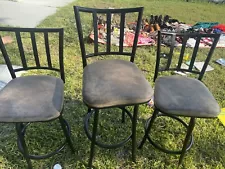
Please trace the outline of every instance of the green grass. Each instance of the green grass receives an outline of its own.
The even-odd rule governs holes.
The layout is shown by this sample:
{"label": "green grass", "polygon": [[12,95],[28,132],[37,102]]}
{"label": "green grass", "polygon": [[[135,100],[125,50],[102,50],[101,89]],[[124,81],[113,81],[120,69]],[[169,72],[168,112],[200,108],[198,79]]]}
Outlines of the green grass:
{"label": "green grass", "polygon": [[[85,163],[89,160],[90,142],[87,138],[83,129],[83,119],[86,112],[86,107],[82,102],[81,88],[82,84],[82,64],[78,39],[75,27],[75,22],[72,5],[104,8],[113,7],[126,7],[145,6],[144,17],[148,17],[152,14],[167,14],[184,22],[192,24],[198,21],[216,21],[221,23],[225,23],[225,19],[224,14],[225,6],[205,3],[187,3],[183,1],[170,1],[144,0],[140,1],[130,0],[91,0],[87,1],[79,0],[62,8],[58,9],[57,13],[43,21],[38,27],[63,27],[65,31],[65,39],[64,58],[66,76],[65,93],[65,107],[64,116],[70,124],[72,129],[72,139],[77,153],[72,154],[67,146],[61,153],[45,160],[33,161],[34,168],[49,168],[56,163],[60,163],[65,169],[80,168],[85,168]],[[187,168],[191,169],[200,168],[208,169],[217,168],[225,168],[225,135],[224,128],[218,119],[197,119],[197,123],[194,132],[194,146],[186,155],[181,168]],[[94,166],[98,168],[141,168],[176,168],[179,156],[166,154],[159,151],[149,144],[145,144],[142,150],[137,150],[137,164],[131,162],[131,144],[130,142],[123,147],[113,150],[107,150],[96,147],[96,155],[94,161]],[[63,141],[63,135],[57,121],[50,123],[44,123],[32,124],[27,131],[27,142],[29,146],[29,151],[34,154],[41,153],[45,153],[58,147]],[[26,167],[26,163],[22,156],[17,149],[15,128],[13,124],[1,124],[0,137],[0,168],[5,169],[5,168],[18,169]],[[224,68],[214,63],[217,58],[225,57],[225,49],[216,49],[210,64],[216,70],[206,73],[203,81],[210,89],[219,103],[221,107],[225,107],[225,73]],[[176,149],[181,147],[182,140],[185,135],[174,135],[180,131],[182,126],[168,118],[159,118],[155,124],[152,136],[156,140],[161,142],[164,146]],[[118,138],[122,138],[130,132],[130,123],[127,118],[127,123],[121,127],[120,118],[120,114],[113,110],[109,110],[114,113],[106,112],[102,113],[100,127],[101,134],[101,139],[106,142],[115,142]],[[152,85],[155,61],[155,47],[142,47],[137,49],[135,62],[140,69],[145,73],[146,77]],[[151,116],[152,109],[145,105],[140,106],[139,117],[137,128],[137,137],[139,142],[142,138],[144,133],[143,127],[146,119]],[[32,50],[28,36],[23,34],[26,55],[30,64],[32,64]],[[15,43],[6,46],[10,48],[10,55],[13,59],[13,64],[20,64],[15,49]],[[42,63],[46,62],[44,57],[43,44],[43,38],[39,36],[38,48],[40,53]],[[51,50],[56,57],[55,45],[51,45]],[[53,36],[50,40],[55,44],[57,43]],[[34,71],[30,73],[40,74],[40,71]],[[201,49],[200,53],[202,54],[206,51]],[[88,48],[93,47],[89,43]],[[3,63],[2,57],[0,63]]]}

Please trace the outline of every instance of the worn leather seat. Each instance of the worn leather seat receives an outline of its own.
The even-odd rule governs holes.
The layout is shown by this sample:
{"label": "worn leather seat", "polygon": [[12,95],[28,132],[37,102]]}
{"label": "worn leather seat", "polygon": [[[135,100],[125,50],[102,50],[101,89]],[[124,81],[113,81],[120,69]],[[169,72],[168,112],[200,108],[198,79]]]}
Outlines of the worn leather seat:
{"label": "worn leather seat", "polygon": [[220,108],[217,102],[211,93],[205,85],[199,80],[187,77],[177,76],[167,76],[165,77],[159,77],[156,81],[155,86],[154,101],[157,108],[165,113],[175,115],[190,117],[217,117],[218,113],[220,112]]}
{"label": "worn leather seat", "polygon": [[62,111],[63,106],[64,88],[64,84],[62,80],[58,78],[49,76],[35,75],[37,76],[31,76],[19,77],[14,79],[7,84],[0,92],[0,122],[29,122],[46,121],[54,119],[60,116],[60,112]]}
{"label": "worn leather seat", "polygon": [[106,60],[95,62],[86,66],[84,69],[83,78],[83,99],[86,104],[90,107],[95,108],[102,108],[125,105],[132,105],[146,102],[150,99],[153,94],[153,90],[148,82],[145,78],[141,71],[134,65],[136,64],[126,61],[116,59],[118,60]]}

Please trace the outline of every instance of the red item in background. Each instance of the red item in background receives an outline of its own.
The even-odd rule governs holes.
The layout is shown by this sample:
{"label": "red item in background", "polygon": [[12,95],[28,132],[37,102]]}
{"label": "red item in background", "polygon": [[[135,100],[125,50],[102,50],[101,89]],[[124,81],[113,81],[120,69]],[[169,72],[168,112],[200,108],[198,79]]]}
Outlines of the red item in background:
{"label": "red item in background", "polygon": [[144,35],[140,34],[138,38],[138,44],[145,44],[154,43],[154,40],[149,37],[145,37]]}
{"label": "red item in background", "polygon": [[[138,38],[138,44],[148,45],[150,43],[154,43],[154,40],[149,37],[146,37],[141,34],[140,34]],[[133,45],[134,37],[135,36],[134,33],[130,32],[126,32],[125,35],[124,44],[125,42],[128,46],[132,46]]]}
{"label": "red item in background", "polygon": [[13,40],[11,36],[5,36],[3,37],[2,38],[3,44],[8,44],[13,42]]}
{"label": "red item in background", "polygon": [[212,27],[215,29],[219,29],[224,32],[225,32],[225,25],[224,24],[220,24]]}
{"label": "red item in background", "polygon": [[125,43],[129,46],[133,46],[134,36],[135,36],[134,33],[128,32],[126,32],[125,35],[124,43]]}

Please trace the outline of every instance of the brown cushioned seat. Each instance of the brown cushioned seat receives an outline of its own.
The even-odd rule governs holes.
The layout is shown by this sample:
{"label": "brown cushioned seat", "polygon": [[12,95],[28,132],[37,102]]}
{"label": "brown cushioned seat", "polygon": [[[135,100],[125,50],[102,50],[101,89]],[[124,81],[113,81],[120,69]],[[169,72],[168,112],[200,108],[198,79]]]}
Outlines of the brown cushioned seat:
{"label": "brown cushioned seat", "polygon": [[0,91],[0,122],[26,122],[47,121],[59,117],[61,111],[63,107],[64,88],[64,84],[62,80],[58,78],[49,76],[26,76],[24,77],[19,77],[14,79],[7,84],[5,88]]}
{"label": "brown cushioned seat", "polygon": [[166,77],[161,77],[156,80],[155,87],[154,99],[155,105],[158,109],[164,112],[169,114],[182,116],[193,117],[217,117],[220,111],[220,108],[218,104],[211,93],[204,84],[200,81],[196,79],[186,77],[178,76],[168,76]]}
{"label": "brown cushioned seat", "polygon": [[103,108],[116,106],[121,105],[132,105],[146,102],[150,99],[153,94],[153,90],[148,82],[145,78],[141,71],[136,67],[134,63],[122,60],[105,60],[99,61],[88,65],[84,68],[83,79],[83,99],[86,104],[90,107],[95,108]]}

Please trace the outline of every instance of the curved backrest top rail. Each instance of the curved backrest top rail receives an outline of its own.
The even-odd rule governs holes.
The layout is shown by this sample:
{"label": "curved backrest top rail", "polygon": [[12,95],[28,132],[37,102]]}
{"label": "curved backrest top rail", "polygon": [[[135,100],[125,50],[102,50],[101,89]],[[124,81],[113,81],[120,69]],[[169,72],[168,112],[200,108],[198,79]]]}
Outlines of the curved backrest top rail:
{"label": "curved backrest top rail", "polygon": [[[199,75],[197,79],[202,80],[204,74],[211,58],[218,42],[220,37],[220,34],[199,33],[183,33],[163,32],[159,31],[158,33],[157,50],[157,56],[155,70],[154,81],[155,81],[157,77],[159,72],[166,71],[178,71],[194,73]],[[209,45],[209,50],[204,61],[204,63],[203,68],[199,71],[194,70],[194,65],[199,49],[202,38],[208,38],[212,39],[212,43],[210,47]],[[169,48],[170,48],[169,52],[167,55],[167,60],[166,65],[164,68],[160,68],[161,52],[161,45],[163,40],[163,36],[164,37],[170,38],[170,44]],[[182,64],[184,60],[184,57],[185,51],[187,47],[187,42],[189,38],[193,38],[196,40],[191,57],[190,58],[190,64],[188,65],[188,69],[186,69],[182,68]],[[177,63],[175,67],[172,66],[172,60],[174,56],[174,50],[177,36],[181,38],[182,42],[181,48],[177,48],[180,49],[179,55]]]}
{"label": "curved backrest top rail", "polygon": [[[101,55],[113,55],[129,55],[130,57],[130,61],[133,63],[136,52],[139,33],[141,26],[142,17],[143,11],[143,7],[132,8],[112,9],[104,9],[88,8],[84,7],[74,6],[74,11],[76,23],[78,34],[81,52],[83,64],[84,68],[87,64],[87,60],[85,60],[89,57]],[[93,27],[93,31],[94,39],[93,37],[94,45],[94,53],[87,53],[84,41],[83,29],[82,20],[80,14],[85,12],[86,13],[90,13],[92,14],[91,18],[92,20],[92,24],[90,21],[90,25],[91,23]],[[137,13],[138,15],[135,21],[136,28],[134,32],[134,37],[133,44],[131,48],[131,52],[124,51],[124,37],[125,33],[124,28],[125,28],[126,14],[128,13]],[[98,16],[97,14],[105,15],[106,17],[106,26],[105,30],[106,34],[106,51],[102,52],[99,52],[99,38],[98,36],[100,31],[98,27]],[[119,39],[118,45],[119,49],[118,51],[112,51],[111,48],[112,42],[111,44],[111,39],[112,27],[114,26],[112,23],[113,14],[118,14],[120,17],[120,22],[118,23],[119,29],[119,35],[118,39]]]}
{"label": "curved backrest top rail", "polygon": [[[0,32],[14,32],[15,34],[16,42],[17,44],[22,65],[22,68],[17,69],[13,69],[11,60],[8,54],[7,49],[0,35],[0,51],[1,51],[5,61],[11,74],[12,78],[16,78],[16,76],[15,72],[22,71],[24,71],[32,69],[45,69],[60,72],[61,78],[65,83],[64,65],[63,62],[63,42],[64,32],[63,28],[26,28],[6,27],[0,27]],[[31,42],[35,63],[35,67],[34,65],[30,66],[27,63],[26,52],[25,54],[24,46],[21,35],[21,33],[29,33],[30,35]],[[58,33],[58,45],[58,56],[59,68],[54,67],[54,65],[52,62],[52,58],[50,48],[49,34],[53,34],[51,33]],[[44,40],[44,49],[46,53],[47,66],[45,65],[41,65],[39,57],[39,52],[37,46],[37,42],[36,33],[40,34],[39,33],[43,34]]]}

